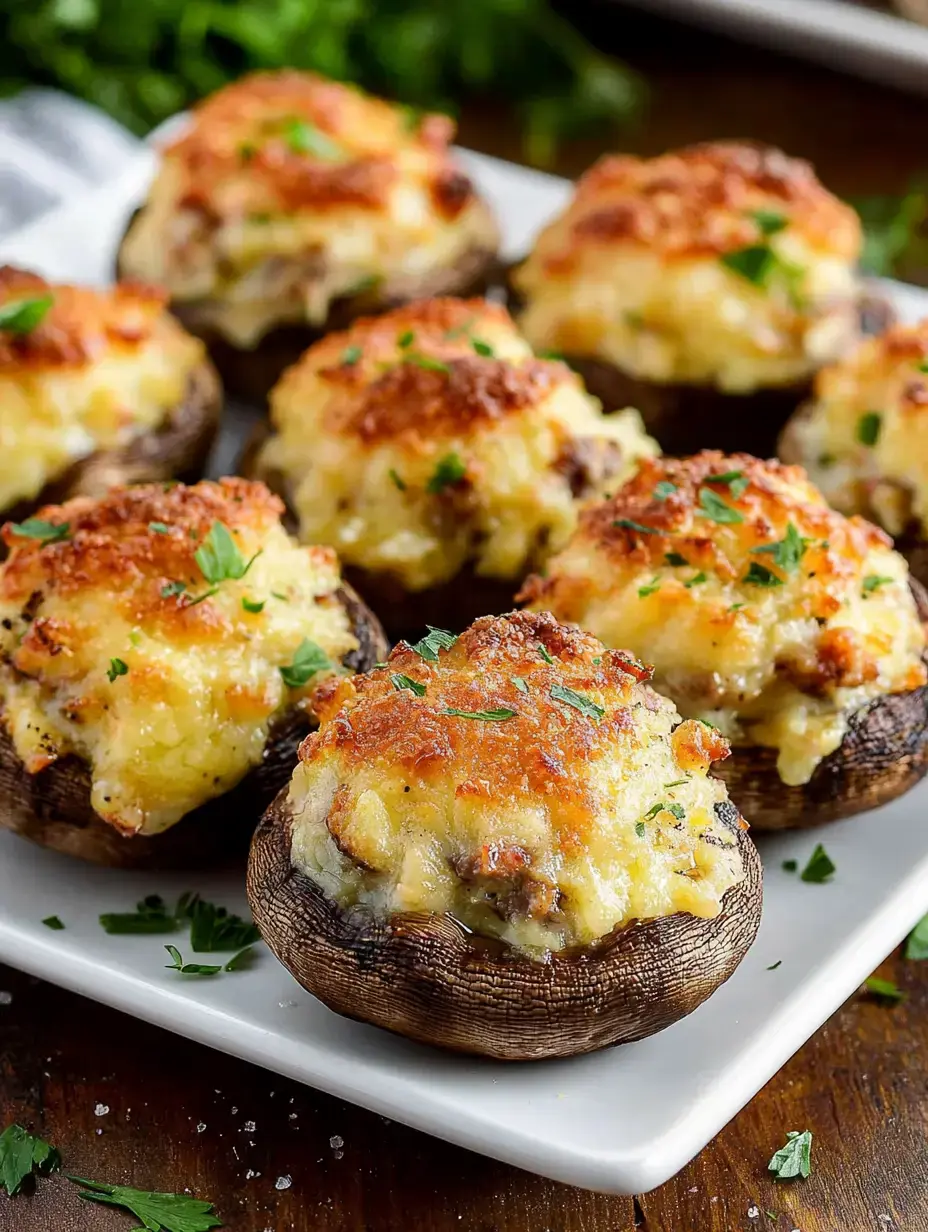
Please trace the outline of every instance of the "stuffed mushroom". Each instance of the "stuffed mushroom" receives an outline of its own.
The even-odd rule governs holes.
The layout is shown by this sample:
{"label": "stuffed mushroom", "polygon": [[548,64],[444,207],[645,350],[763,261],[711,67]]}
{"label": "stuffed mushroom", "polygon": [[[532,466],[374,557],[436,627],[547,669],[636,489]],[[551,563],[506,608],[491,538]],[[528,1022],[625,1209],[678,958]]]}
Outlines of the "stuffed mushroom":
{"label": "stuffed mushroom", "polygon": [[608,409],[632,404],[641,410],[647,426],[667,452],[687,453],[706,446],[768,454],[784,421],[801,400],[816,369],[840,355],[859,335],[861,294],[856,271],[862,228],[855,212],[824,189],[809,166],[770,148],[742,143],[702,144],[651,159],[605,156],[581,178],[568,209],[543,230],[531,255],[512,274],[521,327],[534,348],[559,351],[577,368]]}
{"label": "stuffed mushroom", "polygon": [[281,372],[321,333],[343,326],[355,316],[425,295],[480,292],[494,268],[499,235],[491,212],[448,151],[455,125],[444,115],[421,115],[313,74],[287,71],[253,74],[211,96],[195,109],[189,129],[167,147],[147,200],[132,221],[118,257],[121,271],[161,283],[170,291],[172,308],[191,329],[206,339],[230,390],[262,398]]}
{"label": "stuffed mushroom", "polygon": [[396,635],[429,623],[459,629],[478,615],[508,609],[523,577],[572,533],[580,501],[620,482],[641,458],[657,452],[634,411],[607,418],[566,364],[535,358],[504,308],[479,300],[440,299],[417,303],[356,324],[315,344],[275,387],[271,397],[271,436],[248,465],[286,498],[305,540],[335,546],[352,579]]}
{"label": "stuffed mushroom", "polygon": [[512,1060],[565,1056],[648,1036],[693,1010],[733,972],[755,937],[761,910],[760,865],[743,820],[708,766],[727,752],[719,732],[679,717],[672,704],[649,688],[647,667],[546,614],[516,613],[479,619],[457,639],[436,629],[415,646],[397,646],[385,667],[323,687],[320,728],[302,744],[297,770],[255,832],[248,872],[249,898],[255,921],[272,950],[306,988],[336,1011],[430,1044]]}
{"label": "stuffed mushroom", "polygon": [[928,585],[928,324],[927,320],[913,326],[896,325],[876,338],[866,340],[847,357],[823,370],[817,377],[813,396],[788,424],[780,440],[779,453],[785,461],[801,463],[832,505],[846,514],[860,514],[880,525],[895,538],[897,549],[905,555],[915,578]]}
{"label": "stuffed mushroom", "polygon": [[332,674],[369,668],[386,650],[377,621],[340,578],[337,559],[331,549],[299,546],[282,528],[280,502],[262,485],[236,478],[214,483],[142,486],[44,508],[27,524],[2,528],[10,553],[0,572],[0,825],[53,848],[100,863],[123,866],[188,866],[219,863],[242,851],[263,808],[288,778],[299,742],[311,727],[313,689]]}
{"label": "stuffed mushroom", "polygon": [[550,561],[546,577],[531,579],[520,597],[535,608],[550,609],[562,620],[577,621],[611,646],[622,646],[656,665],[655,686],[670,697],[684,715],[716,725],[732,742],[734,756],[720,770],[734,799],[757,830],[813,825],[874,807],[902,794],[923,776],[928,765],[928,701],[925,628],[928,600],[884,532],[857,517],[847,518],[831,510],[800,468],[708,451],[686,460],[651,460],[609,500],[587,507],[571,543]]}
{"label": "stuffed mushroom", "polygon": [[39,504],[60,501],[79,494],[99,495],[116,484],[163,479],[199,479],[218,425],[222,399],[218,379],[201,342],[188,334],[166,311],[162,293],[140,284],[122,283],[104,290],[48,283],[37,275],[5,265],[0,276],[0,518],[22,519]]}

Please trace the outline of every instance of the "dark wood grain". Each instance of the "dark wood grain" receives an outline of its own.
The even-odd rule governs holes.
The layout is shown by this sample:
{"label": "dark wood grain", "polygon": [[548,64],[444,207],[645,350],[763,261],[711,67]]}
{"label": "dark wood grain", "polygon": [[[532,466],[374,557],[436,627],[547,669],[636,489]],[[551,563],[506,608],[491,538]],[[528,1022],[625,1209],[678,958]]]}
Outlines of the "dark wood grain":
{"label": "dark wood grain", "polygon": [[[898,954],[880,970],[907,990],[908,1000],[892,1008],[861,995],[845,1005],[700,1156],[671,1182],[637,1199],[607,1197],[573,1190],[464,1152],[1,967],[0,990],[12,993],[11,1004],[0,1004],[0,1124],[16,1119],[52,1139],[64,1152],[68,1170],[98,1179],[209,1196],[233,1232],[665,1232],[856,1232],[881,1228],[922,1232],[928,1224],[928,965],[905,962]],[[648,120],[622,143],[629,149],[652,152],[689,141],[727,136],[760,138],[814,159],[824,180],[841,193],[899,192],[927,163],[928,102],[616,7],[588,5],[580,17],[646,74],[655,91]],[[55,1176],[30,1197],[0,1200],[0,1232],[117,1232],[134,1228],[130,1216],[81,1203],[65,1178]],[[520,154],[517,133],[490,103],[468,109],[461,128],[464,143],[514,159]],[[814,1175],[807,1181],[781,1185],[770,1180],[765,1165],[790,1128],[814,1130]],[[563,151],[561,171],[578,172],[605,147],[593,138]],[[275,1179],[290,1175],[292,1188],[278,1193]]]}

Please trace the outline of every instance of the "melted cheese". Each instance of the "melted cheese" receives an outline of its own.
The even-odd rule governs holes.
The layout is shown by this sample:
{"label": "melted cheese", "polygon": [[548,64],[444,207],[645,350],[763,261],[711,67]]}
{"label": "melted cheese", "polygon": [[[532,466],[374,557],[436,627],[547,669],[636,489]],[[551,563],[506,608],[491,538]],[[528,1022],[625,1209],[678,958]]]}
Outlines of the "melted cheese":
{"label": "melted cheese", "polygon": [[803,463],[831,504],[847,513],[860,513],[875,520],[894,536],[907,533],[928,539],[928,319],[915,326],[896,325],[877,338],[868,339],[842,361],[823,370],[817,378],[813,400],[800,410],[785,432],[781,448],[785,457]]}
{"label": "melted cheese", "polygon": [[[289,502],[298,515],[303,539],[333,545],[347,563],[396,576],[407,590],[419,590],[445,582],[471,562],[479,575],[516,579],[570,534],[576,522],[578,499],[614,485],[657,446],[644,433],[636,411],[605,417],[565,364],[535,359],[504,309],[482,301],[431,300],[360,322],[344,333],[328,335],[287,372],[271,395],[272,436],[260,454],[259,473],[281,475]],[[448,459],[459,465],[448,483],[436,488]]]}
{"label": "melted cheese", "polygon": [[140,435],[157,429],[183,400],[193,370],[203,361],[203,345],[184,331],[164,309],[163,294],[128,282],[103,291],[48,283],[37,276],[7,267],[0,269],[0,306],[50,296],[53,304],[37,326],[24,335],[0,330],[0,511],[34,498],[73,464],[97,452],[123,447]]}
{"label": "melted cheese", "polygon": [[846,519],[830,509],[799,468],[707,452],[690,459],[650,462],[609,501],[586,509],[574,539],[549,564],[547,577],[532,579],[521,597],[565,620],[577,621],[609,645],[626,647],[657,666],[654,683],[688,715],[714,721],[734,743],[777,748],[780,777],[790,785],[807,782],[820,761],[840,745],[852,713],[881,695],[911,690],[925,683],[925,632],[917,616],[906,566],[883,533],[859,518]]}
{"label": "melted cheese", "polygon": [[[711,760],[728,755],[724,740],[705,726],[681,721],[673,706],[647,686],[648,670],[546,614],[481,618],[432,663],[401,643],[383,668],[338,684],[321,703],[321,728],[304,742],[290,788],[293,864],[342,907],[363,904],[376,914],[446,911],[478,934],[498,938],[535,956],[594,941],[629,922],[683,912],[706,918],[718,915],[724,893],[745,876],[736,836],[743,825],[721,782],[706,774]],[[448,710],[496,711],[513,716],[487,720],[449,715]],[[417,682],[422,696],[396,684],[405,677]],[[559,689],[574,701],[558,700]]]}
{"label": "melted cheese", "polygon": [[[526,304],[519,323],[533,346],[608,361],[634,376],[660,383],[681,382],[714,385],[726,393],[793,384],[840,354],[856,338],[858,284],[854,268],[860,251],[860,223],[853,211],[826,191],[806,164],[758,147],[723,144],[693,147],[657,158],[605,157],[582,178],[568,210],[543,231],[532,254],[512,278]],[[726,263],[753,249],[767,249],[767,270],[752,279]]]}
{"label": "melted cheese", "polygon": [[[44,544],[4,531],[12,555],[0,566],[0,690],[5,725],[28,772],[37,774],[57,758],[73,752],[89,765],[92,779],[91,805],[100,816],[127,834],[160,832],[205,801],[229,791],[261,760],[271,724],[292,706],[303,706],[325,671],[312,677],[304,688],[287,688],[281,674],[306,638],[316,643],[335,664],[357,644],[335,592],[340,583],[337,561],[331,550],[296,546],[280,525],[281,504],[261,485],[236,479],[187,487],[148,486],[116,491],[98,502],[83,498],[41,510],[42,519],[69,526],[65,540]],[[209,584],[194,556],[218,522],[228,529],[243,562],[253,560],[245,575]],[[245,610],[245,601],[265,604],[259,613]]]}
{"label": "melted cheese", "polygon": [[314,75],[289,72],[252,75],[210,97],[195,110],[190,130],[165,150],[163,164],[146,203],[129,232],[121,255],[125,268],[133,274],[163,283],[191,321],[215,329],[239,347],[252,347],[274,326],[295,321],[322,325],[334,300],[377,282],[408,298],[416,284],[480,251],[495,252],[499,237],[491,213],[448,154],[454,124],[435,114],[411,121],[409,111]]}

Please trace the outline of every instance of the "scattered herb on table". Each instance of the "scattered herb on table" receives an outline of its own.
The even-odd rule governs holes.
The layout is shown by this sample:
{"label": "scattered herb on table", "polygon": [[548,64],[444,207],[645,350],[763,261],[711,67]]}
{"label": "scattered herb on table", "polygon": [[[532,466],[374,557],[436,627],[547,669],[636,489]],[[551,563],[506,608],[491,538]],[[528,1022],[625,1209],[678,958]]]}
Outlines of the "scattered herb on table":
{"label": "scattered herb on table", "polygon": [[788,1131],[786,1144],[775,1153],[769,1162],[768,1169],[777,1179],[784,1180],[798,1177],[807,1178],[811,1171],[811,1155],[812,1133],[807,1130],[802,1132],[796,1131]]}
{"label": "scattered herb on table", "polygon": [[79,1196],[86,1200],[124,1208],[141,1221],[143,1228],[156,1232],[206,1232],[223,1226],[215,1213],[213,1203],[184,1194],[176,1194],[137,1190],[131,1187],[110,1185],[69,1175],[69,1180],[83,1188]]}
{"label": "scattered herb on table", "polygon": [[905,957],[910,960],[921,961],[928,959],[928,914],[919,921],[908,937],[906,943]]}
{"label": "scattered herb on table", "polygon": [[876,998],[889,1003],[897,1003],[905,998],[905,994],[894,982],[875,976],[870,976],[865,981],[865,989]]}
{"label": "scattered herb on table", "polygon": [[29,1133],[19,1124],[11,1124],[0,1135],[0,1189],[5,1189],[7,1194],[11,1198],[18,1193],[27,1177],[36,1174],[47,1174],[58,1169],[60,1165],[60,1158],[57,1150],[44,1140]]}
{"label": "scattered herb on table", "polygon": [[218,974],[222,969],[221,965],[211,965],[196,963],[185,963],[179,950],[172,945],[166,943],[165,948],[172,960],[171,964],[166,964],[167,969],[176,970],[185,975],[191,975],[210,976]]}

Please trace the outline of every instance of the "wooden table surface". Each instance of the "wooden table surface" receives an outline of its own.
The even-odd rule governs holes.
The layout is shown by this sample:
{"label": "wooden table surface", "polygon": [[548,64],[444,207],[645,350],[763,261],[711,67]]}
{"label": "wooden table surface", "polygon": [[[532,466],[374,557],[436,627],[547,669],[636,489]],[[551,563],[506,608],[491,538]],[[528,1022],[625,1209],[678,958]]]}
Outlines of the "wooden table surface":
{"label": "wooden table surface", "polygon": [[[634,1198],[600,1196],[555,1184],[453,1147],[10,970],[1,967],[0,1030],[0,1126],[16,1119],[60,1147],[71,1173],[143,1188],[193,1192],[214,1201],[227,1226],[237,1232],[472,1232],[748,1232],[862,1232],[866,1229],[928,1230],[928,964],[907,963],[898,953],[880,970],[907,991],[907,1000],[894,1008],[857,996],[843,1007],[694,1162],[657,1191]],[[630,11],[608,8],[597,15],[613,45],[646,74],[654,90],[649,116],[623,145],[649,153],[698,139],[745,136],[772,142],[815,161],[823,180],[840,193],[898,192],[927,164],[928,102]],[[1,1232],[114,1232],[135,1227],[126,1214],[79,1202],[72,1184],[57,1176],[41,1183],[36,1196],[0,1200]],[[814,1130],[813,1175],[808,1181],[783,1184],[768,1180],[766,1163],[789,1129]],[[464,143],[509,157],[518,157],[518,137],[490,105],[470,108],[461,126]],[[561,171],[579,172],[604,146],[594,140],[563,151]],[[291,1177],[290,1188],[275,1188],[279,1177]]]}

